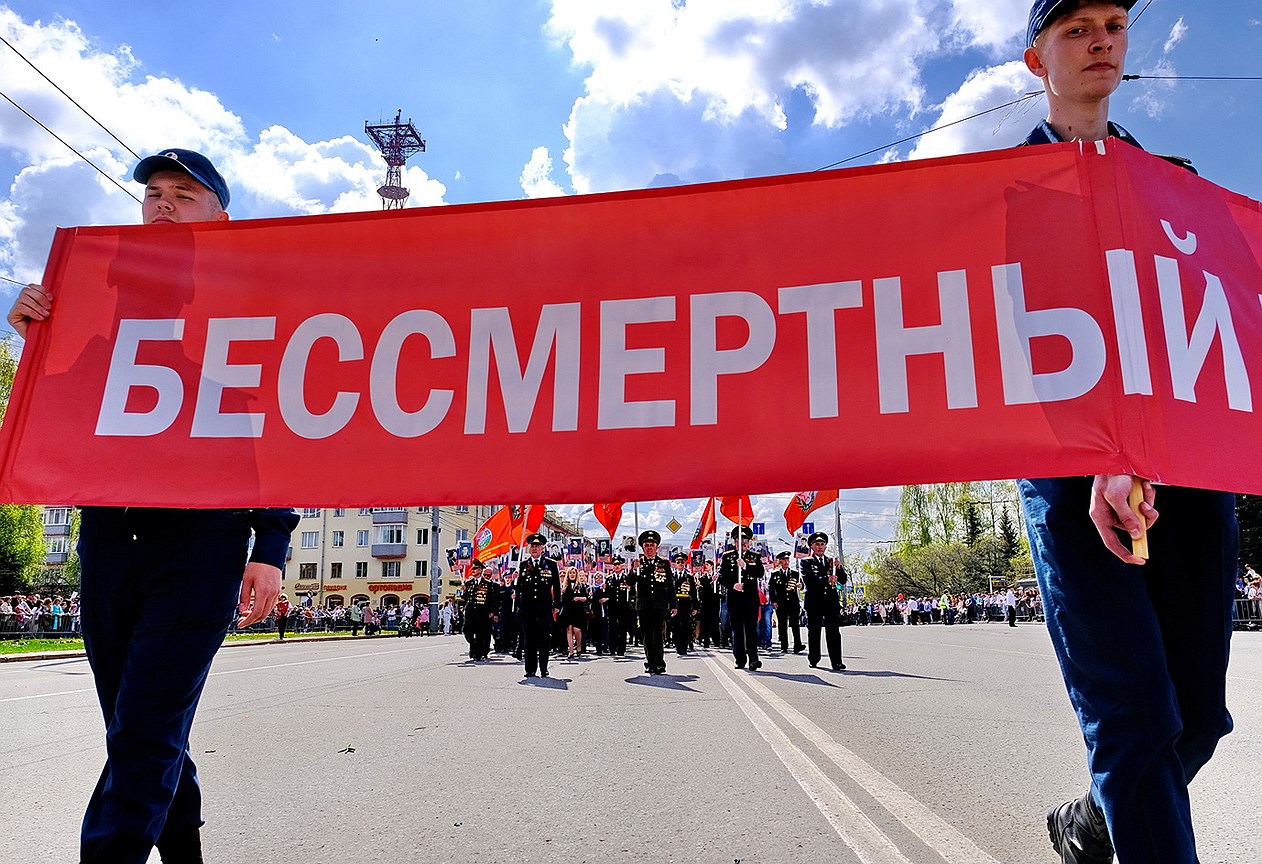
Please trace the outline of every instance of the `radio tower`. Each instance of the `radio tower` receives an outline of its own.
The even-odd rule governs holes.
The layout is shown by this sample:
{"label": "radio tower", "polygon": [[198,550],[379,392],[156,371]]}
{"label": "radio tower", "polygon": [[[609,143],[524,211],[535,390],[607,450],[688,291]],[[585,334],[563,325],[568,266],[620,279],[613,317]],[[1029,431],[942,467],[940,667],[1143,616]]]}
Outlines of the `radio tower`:
{"label": "radio tower", "polygon": [[405,124],[401,120],[400,108],[393,123],[380,123],[375,125],[365,122],[365,131],[382,153],[388,166],[385,184],[377,190],[383,201],[383,209],[403,209],[411,191],[402,185],[402,168],[413,154],[426,152],[426,145],[410,119]]}

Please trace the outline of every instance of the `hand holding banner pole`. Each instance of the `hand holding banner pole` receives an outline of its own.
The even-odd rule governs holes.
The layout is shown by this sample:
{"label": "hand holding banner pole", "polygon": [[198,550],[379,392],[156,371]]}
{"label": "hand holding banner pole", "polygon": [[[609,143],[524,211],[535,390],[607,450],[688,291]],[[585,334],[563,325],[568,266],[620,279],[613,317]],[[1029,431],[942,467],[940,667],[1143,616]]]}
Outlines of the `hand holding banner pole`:
{"label": "hand holding banner pole", "polygon": [[1145,560],[1149,560],[1149,553],[1147,533],[1147,522],[1140,509],[1144,499],[1143,480],[1138,477],[1132,477],[1132,484],[1128,499],[1129,505],[1138,517],[1142,526],[1142,532],[1140,536],[1132,539],[1132,551],[1134,555]]}

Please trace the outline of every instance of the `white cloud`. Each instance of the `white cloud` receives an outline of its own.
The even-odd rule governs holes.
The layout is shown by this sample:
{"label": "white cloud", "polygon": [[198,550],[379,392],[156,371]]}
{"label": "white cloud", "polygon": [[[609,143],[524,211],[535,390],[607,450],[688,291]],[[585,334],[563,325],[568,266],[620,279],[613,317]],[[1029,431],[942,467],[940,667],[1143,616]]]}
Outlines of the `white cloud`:
{"label": "white cloud", "polygon": [[924,98],[918,63],[940,46],[939,30],[930,19],[928,0],[773,0],[696,0],[686,3],[652,0],[630,4],[606,0],[554,0],[548,30],[572,52],[575,64],[589,69],[585,95],[575,101],[565,131],[571,145],[564,154],[574,188],[580,192],[647,186],[658,174],[673,174],[688,182],[765,173],[768,161],[781,157],[777,135],[789,126],[785,104],[795,91],[806,93],[815,107],[812,123],[832,129],[852,120],[895,109],[916,113]]}
{"label": "white cloud", "polygon": [[547,147],[540,146],[533,149],[530,159],[523,168],[520,177],[520,184],[526,198],[560,197],[566,194],[565,190],[552,178],[553,162]]}
{"label": "white cloud", "polygon": [[955,21],[958,26],[969,33],[977,44],[997,49],[1012,47],[1012,43],[1019,38],[1023,39],[1028,18],[1029,4],[1023,0],[1006,0],[999,2],[992,0],[952,0]]}
{"label": "white cloud", "polygon": [[1171,53],[1174,49],[1186,36],[1189,31],[1188,27],[1185,23],[1182,16],[1174,24],[1163,48],[1163,53],[1167,54]]}
{"label": "white cloud", "polygon": [[[929,158],[1015,146],[1024,139],[1035,122],[1042,117],[1044,102],[1036,97],[992,115],[931,133],[920,139],[911,152],[909,158]],[[1021,60],[972,72],[960,87],[944,101],[937,119],[930,127],[942,126],[1015,99],[1026,93],[1041,89]]]}
{"label": "white cloud", "polygon": [[1189,28],[1181,16],[1174,24],[1163,46],[1162,55],[1156,62],[1141,70],[1141,74],[1147,76],[1157,76],[1159,80],[1140,80],[1136,82],[1139,92],[1131,101],[1131,109],[1140,112],[1154,119],[1162,117],[1168,108],[1168,98],[1177,90],[1178,82],[1174,80],[1160,80],[1164,78],[1172,78],[1177,75],[1177,69],[1171,57],[1175,50],[1188,34]]}
{"label": "white cloud", "polygon": [[[380,209],[376,188],[385,180],[386,165],[374,147],[350,137],[308,143],[281,126],[269,127],[252,141],[241,120],[212,93],[185,84],[174,78],[143,75],[142,62],[126,44],[107,51],[95,46],[72,20],[28,23],[8,7],[0,6],[0,33],[131,148],[143,155],[174,146],[202,151],[217,164],[233,191],[231,211],[235,217],[304,214]],[[0,264],[16,278],[25,281],[39,278],[55,226],[135,222],[139,209],[133,201],[19,112],[6,105],[0,107],[0,140],[21,169],[0,204]],[[0,50],[0,79],[7,94],[127,187],[140,192],[129,176],[136,159],[11,51]],[[404,184],[412,191],[409,207],[442,204],[446,189],[419,167],[404,168]]]}

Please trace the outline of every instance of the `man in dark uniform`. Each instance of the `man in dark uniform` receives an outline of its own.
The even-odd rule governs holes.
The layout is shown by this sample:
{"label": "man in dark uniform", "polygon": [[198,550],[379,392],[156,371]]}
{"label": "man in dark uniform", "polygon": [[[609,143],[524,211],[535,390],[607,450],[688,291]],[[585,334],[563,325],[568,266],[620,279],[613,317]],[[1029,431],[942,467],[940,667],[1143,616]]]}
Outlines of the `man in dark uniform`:
{"label": "man in dark uniform", "polygon": [[517,650],[519,624],[514,572],[504,572],[498,594],[497,623],[498,627],[495,645],[496,653],[512,653],[520,659],[520,654]]}
{"label": "man in dark uniform", "polygon": [[[87,807],[81,827],[81,861],[123,864],[146,861],[155,845],[164,862],[200,862],[201,791],[188,743],[189,733],[211,664],[233,621],[245,628],[268,617],[280,592],[281,569],[298,516],[291,508],[217,509],[83,507],[77,551],[81,561],[81,623],[87,657],[106,726],[106,763]],[[132,178],[146,185],[141,217],[144,225],[228,221],[229,187],[208,158],[191,150],[169,149],[139,161]],[[43,285],[31,284],[21,290],[6,319],[23,339],[31,322],[47,320],[53,313],[54,298]],[[183,275],[174,271],[152,298],[161,306],[177,300]]]}
{"label": "man in dark uniform", "polygon": [[463,595],[465,622],[465,636],[469,646],[469,658],[474,661],[486,660],[490,649],[493,622],[498,618],[499,598],[498,587],[484,575],[485,566],[481,560],[474,558],[470,564],[470,579],[465,582]]}
{"label": "man in dark uniform", "polygon": [[525,672],[527,678],[534,677],[537,669],[542,677],[548,677],[547,667],[553,626],[559,615],[563,603],[558,566],[554,560],[544,555],[546,539],[542,534],[532,534],[526,538],[528,553],[521,561],[516,585],[521,622]]}
{"label": "man in dark uniform", "polygon": [[721,646],[720,621],[720,608],[722,596],[722,587],[715,576],[712,562],[707,560],[703,563],[700,573],[697,577],[700,608],[700,634],[702,645],[708,649],[713,644],[715,648]]}
{"label": "man in dark uniform", "polygon": [[[1127,500],[1136,479],[1124,474],[1019,480],[1033,560],[1046,615],[1047,630],[1087,744],[1091,786],[1083,796],[1053,808],[1046,817],[1052,843],[1064,863],[1143,862],[1186,864],[1198,861],[1187,786],[1233,727],[1225,697],[1239,538],[1233,494],[1139,482],[1143,497],[1136,507]],[[1097,2],[1039,0],[1030,7],[1024,62],[1042,82],[1049,113],[1027,138],[1026,145],[1102,142],[1105,150],[1141,145],[1109,117],[1110,98],[1122,81],[1128,44],[1128,13],[1137,1]],[[1034,213],[1026,243],[1046,243],[1047,214]],[[1137,557],[1122,541],[1140,536],[1148,525],[1151,559]],[[1107,293],[1108,288],[1084,275],[1072,290]],[[1188,224],[1166,227],[1171,239]],[[1100,586],[1108,586],[1109,602],[1101,602]],[[1179,265],[1201,269],[1185,259]],[[1155,505],[1162,502],[1160,523]]]}
{"label": "man in dark uniform", "polygon": [[605,592],[608,599],[609,629],[609,652],[615,656],[626,656],[627,634],[629,618],[633,615],[632,592],[631,586],[623,572],[625,561],[621,556],[616,556],[612,559],[610,571],[605,583]]}
{"label": "man in dark uniform", "polygon": [[595,572],[592,577],[591,599],[589,604],[591,617],[588,628],[598,656],[608,653],[609,649],[609,598],[606,588],[605,576],[599,572]]}
{"label": "man in dark uniform", "polygon": [[791,627],[794,637],[794,653],[799,653],[804,649],[800,636],[800,597],[798,591],[799,581],[798,574],[789,567],[791,553],[784,551],[776,555],[776,566],[770,577],[770,590],[773,608],[777,616],[781,652],[788,652],[788,632]]}
{"label": "man in dark uniform", "polygon": [[829,537],[824,533],[818,532],[810,535],[809,542],[812,554],[801,561],[800,568],[805,589],[805,608],[808,620],[808,660],[811,667],[815,668],[821,658],[820,632],[823,628],[831,666],[835,672],[847,668],[842,660],[840,628],[841,608],[841,587],[844,583],[844,572],[839,562],[825,555]]}
{"label": "man in dark uniform", "polygon": [[637,560],[630,578],[634,586],[636,604],[645,654],[645,670],[651,674],[663,674],[667,671],[664,656],[664,633],[667,619],[675,612],[675,591],[668,560],[657,555],[661,535],[652,529],[640,533],[638,541],[643,553]]}
{"label": "man in dark uniform", "polygon": [[672,630],[675,649],[679,656],[685,656],[691,648],[692,632],[692,611],[697,590],[693,574],[687,570],[688,557],[686,553],[678,552],[672,556],[672,578],[675,594],[675,609],[672,613]]}
{"label": "man in dark uniform", "polygon": [[727,606],[732,635],[732,646],[737,669],[749,668],[752,673],[762,666],[758,658],[757,624],[760,612],[759,581],[766,574],[760,555],[750,547],[753,535],[749,526],[741,525],[734,527],[731,534],[738,547],[724,553],[720,563],[719,580],[727,590]]}

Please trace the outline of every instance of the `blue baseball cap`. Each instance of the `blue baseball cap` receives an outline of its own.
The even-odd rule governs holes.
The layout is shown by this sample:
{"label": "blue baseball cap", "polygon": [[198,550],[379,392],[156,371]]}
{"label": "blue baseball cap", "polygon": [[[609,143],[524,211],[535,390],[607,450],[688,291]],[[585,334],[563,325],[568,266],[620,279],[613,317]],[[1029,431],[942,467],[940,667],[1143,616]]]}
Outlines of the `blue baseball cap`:
{"label": "blue baseball cap", "polygon": [[197,152],[183,149],[171,148],[140,160],[133,173],[133,179],[145,185],[153,173],[166,170],[180,171],[189,175],[206,187],[216,195],[225,211],[231,198],[226,182],[207,157]]}
{"label": "blue baseball cap", "polygon": [[[1081,0],[1035,0],[1030,9],[1027,32],[1027,46],[1032,46],[1039,33],[1053,20],[1068,10],[1064,7],[1071,6],[1076,9]],[[1106,4],[1111,3],[1125,8],[1129,12],[1138,0],[1103,0]]]}

